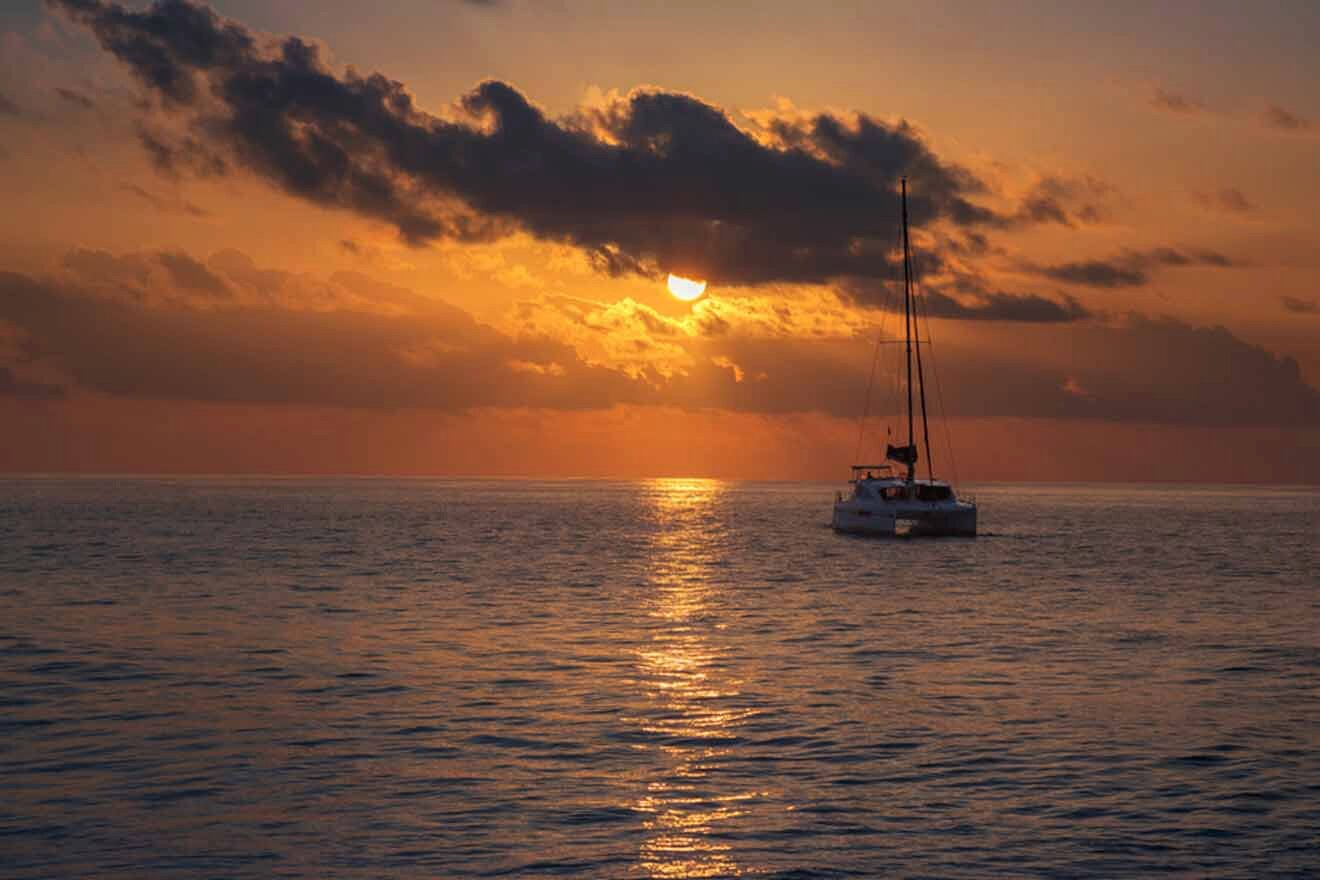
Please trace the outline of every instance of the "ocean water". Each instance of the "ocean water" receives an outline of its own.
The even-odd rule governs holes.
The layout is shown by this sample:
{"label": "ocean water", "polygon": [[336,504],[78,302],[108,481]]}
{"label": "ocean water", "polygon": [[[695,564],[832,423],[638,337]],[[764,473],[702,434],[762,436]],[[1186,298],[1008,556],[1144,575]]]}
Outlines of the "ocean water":
{"label": "ocean water", "polygon": [[0,877],[159,877],[1300,877],[1320,875],[1320,489],[998,485],[979,488],[982,535],[975,539],[850,539],[827,528],[833,486],[695,481],[597,482],[245,479],[33,479],[0,480]]}

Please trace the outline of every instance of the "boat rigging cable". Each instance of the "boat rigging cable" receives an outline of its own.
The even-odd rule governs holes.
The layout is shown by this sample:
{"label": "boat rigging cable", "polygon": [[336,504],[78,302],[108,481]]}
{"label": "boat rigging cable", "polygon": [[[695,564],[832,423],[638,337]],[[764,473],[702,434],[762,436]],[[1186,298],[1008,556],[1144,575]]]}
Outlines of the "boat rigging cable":
{"label": "boat rigging cable", "polygon": [[879,325],[877,330],[863,410],[859,422],[859,429],[856,454],[852,461],[859,462],[863,460],[864,440],[866,422],[869,416],[869,410],[878,366],[883,345],[885,344],[885,326],[891,311],[891,307],[894,291],[890,284],[883,285],[884,295],[881,303]]}
{"label": "boat rigging cable", "polygon": [[[937,415],[942,422],[951,469],[956,484],[960,481],[949,425],[949,420],[931,334],[929,303],[919,283],[916,265],[911,259],[906,200],[906,178],[902,178],[900,192],[902,203],[903,288],[904,302],[906,374],[911,378],[914,355],[919,389],[923,435],[929,479],[934,480],[933,460],[924,377],[924,361],[929,360],[936,389]],[[862,461],[865,444],[865,432],[883,345],[900,340],[885,340],[886,322],[891,312],[896,285],[885,284],[885,294],[880,306],[881,315],[874,346],[863,409],[859,422],[857,448],[853,461]],[[908,449],[915,449],[912,384],[909,378],[906,383],[908,427]],[[920,331],[921,321],[926,327],[926,358],[922,358]],[[894,390],[897,397],[900,370],[894,369]]]}
{"label": "boat rigging cable", "polygon": [[[933,343],[933,335],[929,330],[930,325],[929,304],[915,277],[913,286],[920,294],[917,299],[927,326],[927,346],[937,393],[938,414],[943,426],[949,458],[955,485],[961,484],[949,427],[949,418],[942,394],[942,385],[938,371],[938,365],[935,355]],[[927,442],[929,445],[929,434],[927,434]]]}

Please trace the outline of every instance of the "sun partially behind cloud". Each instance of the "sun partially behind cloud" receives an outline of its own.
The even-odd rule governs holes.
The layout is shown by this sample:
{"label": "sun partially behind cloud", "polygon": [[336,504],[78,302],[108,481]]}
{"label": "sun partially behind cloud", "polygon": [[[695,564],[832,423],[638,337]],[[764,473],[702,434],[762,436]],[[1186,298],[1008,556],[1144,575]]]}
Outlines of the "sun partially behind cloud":
{"label": "sun partially behind cloud", "polygon": [[692,302],[698,299],[705,293],[707,285],[705,281],[695,280],[673,274],[668,274],[667,286],[670,293],[678,299],[687,302]]}

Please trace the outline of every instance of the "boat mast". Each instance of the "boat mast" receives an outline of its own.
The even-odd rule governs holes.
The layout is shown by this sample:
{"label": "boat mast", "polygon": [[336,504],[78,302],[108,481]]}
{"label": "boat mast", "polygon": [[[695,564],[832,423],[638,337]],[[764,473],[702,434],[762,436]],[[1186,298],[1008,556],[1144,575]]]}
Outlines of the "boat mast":
{"label": "boat mast", "polygon": [[907,407],[908,436],[906,457],[907,461],[907,480],[910,484],[915,478],[915,454],[913,412],[913,390],[912,385],[913,349],[909,238],[908,231],[907,196],[906,177],[901,179],[901,202],[904,267],[904,289]]}
{"label": "boat mast", "polygon": [[911,281],[912,276],[907,213],[906,178],[902,178],[902,208],[904,259],[905,328],[907,354],[908,452],[908,482],[915,478],[914,418],[912,388],[912,372],[913,350],[915,346],[917,374],[917,385],[919,390],[923,435],[929,478],[933,481],[933,458],[931,454],[926,397],[924,386],[924,373],[920,348],[919,331]]}
{"label": "boat mast", "polygon": [[[913,309],[913,319],[914,343],[916,356],[918,387],[920,402],[924,445],[929,479],[933,482],[933,458],[931,454],[930,437],[927,412],[927,406],[924,383],[924,376],[921,352],[920,331],[916,305],[914,296]],[[926,331],[929,337],[929,325]]]}

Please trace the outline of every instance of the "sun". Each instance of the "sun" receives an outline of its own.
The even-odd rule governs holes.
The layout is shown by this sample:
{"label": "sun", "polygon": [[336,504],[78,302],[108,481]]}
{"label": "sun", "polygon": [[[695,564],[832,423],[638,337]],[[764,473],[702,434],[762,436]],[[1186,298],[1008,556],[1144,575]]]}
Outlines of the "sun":
{"label": "sun", "polygon": [[670,274],[667,282],[670,293],[679,300],[690,302],[696,300],[702,296],[708,284],[704,281],[694,280]]}

